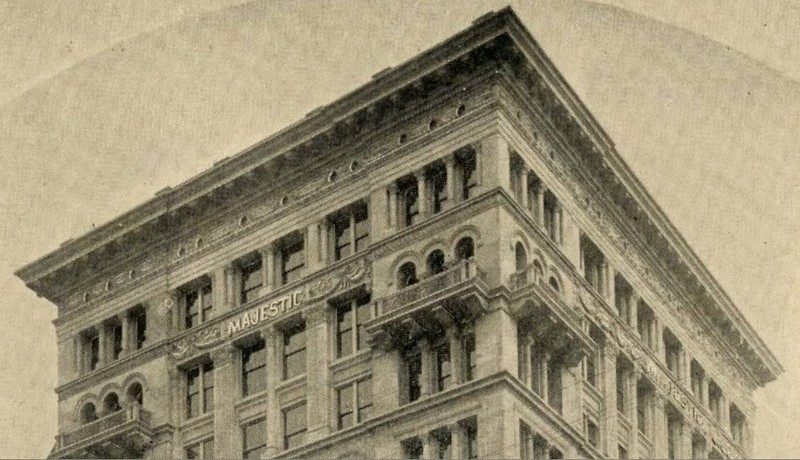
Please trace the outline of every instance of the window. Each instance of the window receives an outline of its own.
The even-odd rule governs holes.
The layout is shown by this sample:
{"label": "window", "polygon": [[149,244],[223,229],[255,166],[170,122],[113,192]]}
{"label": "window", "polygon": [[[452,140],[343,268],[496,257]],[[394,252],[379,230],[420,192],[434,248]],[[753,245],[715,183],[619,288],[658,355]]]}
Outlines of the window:
{"label": "window", "polygon": [[455,251],[456,260],[460,261],[470,259],[474,256],[474,244],[472,238],[468,237],[464,237],[458,241],[456,246]]}
{"label": "window", "polygon": [[367,335],[364,329],[364,325],[372,316],[372,311],[370,303],[370,294],[365,294],[341,303],[337,308],[337,356],[342,357],[367,348]]}
{"label": "window", "polygon": [[444,253],[440,250],[436,249],[429,254],[426,260],[427,264],[428,272],[433,275],[440,273],[446,270]]}
{"label": "window", "polygon": [[283,333],[283,378],[288,379],[306,373],[306,343],[305,324],[301,324]]}
{"label": "window", "polygon": [[[597,388],[597,362],[600,357],[596,354],[586,356],[585,363],[585,378],[587,383],[593,387]],[[598,347],[602,346],[604,339],[604,334],[598,326],[590,322],[589,331],[589,336]]]}
{"label": "window", "polygon": [[207,439],[190,445],[185,448],[185,454],[187,459],[214,459],[214,438],[209,438]]}
{"label": "window", "polygon": [[254,344],[242,349],[242,386],[243,396],[246,396],[258,393],[266,389],[266,356],[267,354],[264,340],[259,340]]}
{"label": "window", "polygon": [[525,423],[520,421],[520,436],[521,458],[527,460],[545,460],[549,458],[555,458],[551,455],[559,451],[554,448],[550,450],[548,441],[540,435],[533,432],[531,428]]}
{"label": "window", "polygon": [[652,350],[655,350],[656,346],[655,333],[655,318],[654,313],[650,307],[644,302],[640,300],[637,307],[637,328],[641,339],[646,346]]}
{"label": "window", "polygon": [[680,458],[681,454],[680,444],[681,440],[682,424],[680,419],[673,414],[667,416],[667,435],[668,458],[671,459],[676,459]]}
{"label": "window", "polygon": [[478,459],[477,433],[477,423],[471,423],[465,426],[466,456],[467,459]]}
{"label": "window", "polygon": [[584,272],[584,278],[599,294],[606,294],[606,284],[607,268],[604,256],[593,242],[586,236],[582,234],[580,244],[580,249],[582,257],[582,261]]}
{"label": "window", "polygon": [[446,429],[438,429],[431,433],[435,442],[434,446],[436,450],[435,454],[435,458],[440,459],[447,459],[451,458],[452,448],[452,439],[450,431]]}
{"label": "window", "polygon": [[595,421],[591,418],[588,415],[584,414],[584,421],[587,439],[590,444],[595,447],[599,447],[600,435],[599,428]]}
{"label": "window", "polygon": [[134,382],[128,387],[127,392],[128,401],[133,402],[135,401],[139,406],[143,406],[143,390],[142,385],[138,382]]}
{"label": "window", "polygon": [[705,404],[703,392],[703,382],[705,378],[705,372],[696,360],[692,359],[690,363],[690,385],[692,393],[701,404]]}
{"label": "window", "polygon": [[631,325],[632,319],[632,308],[637,307],[633,305],[634,299],[634,292],[632,288],[625,278],[621,274],[617,273],[614,280],[615,298],[616,309],[619,316],[625,324]]}
{"label": "window", "polygon": [[653,387],[649,385],[647,381],[641,378],[637,383],[637,392],[636,396],[637,400],[637,427],[639,432],[648,436],[651,436],[651,409],[655,393]]}
{"label": "window", "polygon": [[705,440],[702,436],[694,435],[692,439],[692,459],[698,459],[707,458],[704,456],[705,446]]}
{"label": "window", "polygon": [[411,262],[406,262],[399,268],[398,273],[398,290],[412,285],[418,282],[415,265]]}
{"label": "window", "polygon": [[532,347],[530,355],[531,362],[530,366],[531,372],[531,387],[534,392],[541,397],[544,397],[545,391],[544,383],[547,370],[547,361],[544,353],[540,350],[533,348]]}
{"label": "window", "polygon": [[476,366],[477,362],[475,337],[474,334],[468,334],[463,338],[466,362],[465,365],[466,381],[472,381],[476,376]]}
{"label": "window", "polygon": [[120,410],[121,408],[118,395],[112,392],[105,397],[103,401],[103,408],[106,414],[112,413]]}
{"label": "window", "polygon": [[423,455],[423,444],[419,438],[413,438],[403,442],[403,447],[405,458],[412,459],[421,459]]}
{"label": "window", "polygon": [[545,229],[549,238],[556,243],[560,242],[561,227],[560,208],[556,196],[549,190],[547,190],[544,195],[544,223]]}
{"label": "window", "polygon": [[630,404],[629,397],[628,383],[632,372],[633,371],[632,364],[621,356],[618,356],[616,363],[616,385],[617,407],[618,411],[624,413]]}
{"label": "window", "polygon": [[193,368],[187,371],[187,393],[186,398],[187,418],[190,419],[199,415],[212,411],[214,402],[213,394],[214,382],[214,368],[213,363],[206,363],[206,364]]}
{"label": "window", "polygon": [[136,349],[142,349],[144,345],[146,339],[147,319],[146,311],[143,307],[135,312],[133,316],[134,318],[135,331]]}
{"label": "window", "polygon": [[548,404],[559,413],[561,413],[563,406],[562,394],[562,383],[561,364],[560,360],[552,359],[547,361],[548,393]]}
{"label": "window", "polygon": [[435,214],[441,212],[444,208],[448,199],[447,192],[447,180],[448,180],[444,166],[443,165],[433,169],[428,176],[431,184],[433,204],[433,213]]}
{"label": "window", "polygon": [[402,200],[405,226],[410,226],[418,222],[420,217],[420,212],[418,198],[418,189],[416,180],[408,180],[401,186],[400,195]]}
{"label": "window", "polygon": [[211,280],[207,280],[198,288],[185,292],[184,296],[186,312],[185,321],[185,327],[188,329],[204,322],[211,318],[213,307],[213,294]]}
{"label": "window", "polygon": [[259,419],[243,425],[243,459],[260,459],[266,447],[266,423],[265,419]]}
{"label": "window", "polygon": [[628,457],[627,449],[623,446],[622,445],[618,445],[618,458],[621,459],[627,459]]}
{"label": "window", "polygon": [[241,276],[242,280],[241,289],[241,303],[246,304],[258,298],[260,290],[263,285],[263,264],[260,254],[256,254],[251,260],[245,261],[241,269]]}
{"label": "window", "polygon": [[515,245],[515,271],[517,275],[516,282],[516,287],[521,287],[527,284],[527,254],[525,249],[521,242],[517,242]]}
{"label": "window", "polygon": [[722,423],[722,400],[723,396],[722,391],[718,385],[712,380],[709,380],[709,408],[715,420]]}
{"label": "window", "polygon": [[467,151],[460,155],[457,155],[458,162],[461,169],[462,181],[462,196],[465,200],[474,196],[478,184],[478,180],[476,156],[474,151]]}
{"label": "window", "polygon": [[333,253],[333,259],[336,261],[340,260],[364,249],[369,245],[369,222],[368,207],[366,202],[361,201],[338,212],[331,216],[331,234]]}
{"label": "window", "polygon": [[296,406],[283,410],[284,440],[284,449],[290,449],[302,445],[304,442],[307,429],[307,414],[306,403],[304,402]]}
{"label": "window", "polygon": [[422,362],[421,354],[417,351],[412,351],[406,358],[406,363],[408,379],[408,401],[411,402],[415,401],[421,397],[421,384]]}
{"label": "window", "polygon": [[368,419],[371,413],[373,392],[372,385],[372,378],[369,377],[340,388],[337,393],[338,407],[338,428],[341,429],[347,428]]}
{"label": "window", "polygon": [[111,329],[112,330],[113,346],[113,354],[112,359],[115,360],[119,359],[123,348],[123,324],[114,324]]}
{"label": "window", "polygon": [[93,331],[87,336],[86,343],[88,344],[89,364],[89,370],[95,370],[98,366],[100,358],[99,339],[99,332]]}
{"label": "window", "polygon": [[668,329],[664,329],[663,337],[665,354],[665,360],[668,370],[677,377],[681,377],[682,373],[680,367],[682,347],[679,341]]}
{"label": "window", "polygon": [[433,349],[436,357],[436,369],[437,391],[442,391],[446,389],[451,385],[452,377],[451,361],[449,343],[445,343]]}
{"label": "window", "polygon": [[81,423],[85,424],[90,423],[98,419],[95,405],[90,402],[84,405],[81,410]]}
{"label": "window", "polygon": [[735,442],[741,445],[744,443],[746,430],[745,432],[746,420],[745,415],[741,412],[735,404],[730,404],[730,432]]}
{"label": "window", "polygon": [[304,246],[303,235],[299,231],[285,238],[279,245],[281,258],[281,281],[282,285],[291,283],[300,279],[302,275],[302,271],[305,265]]}

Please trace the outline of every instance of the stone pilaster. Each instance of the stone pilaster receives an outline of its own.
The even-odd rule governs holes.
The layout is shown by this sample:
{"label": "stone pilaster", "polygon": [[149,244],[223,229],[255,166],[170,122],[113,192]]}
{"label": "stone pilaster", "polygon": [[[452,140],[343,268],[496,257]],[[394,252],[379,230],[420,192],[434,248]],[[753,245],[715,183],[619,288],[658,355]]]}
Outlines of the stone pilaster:
{"label": "stone pilaster", "polygon": [[330,354],[329,346],[330,326],[328,319],[328,311],[323,304],[311,310],[306,316],[307,369],[311,371],[306,373],[307,383],[308,433],[307,438],[308,442],[324,438],[332,432],[329,399],[330,372],[329,368]]}
{"label": "stone pilaster", "polygon": [[493,133],[482,140],[480,146],[479,158],[477,160],[481,166],[481,189],[484,190],[498,186],[501,187],[511,194],[512,192],[510,182],[510,158],[509,147],[507,142],[500,133]]}
{"label": "stone pilaster", "polygon": [[447,194],[448,208],[453,208],[458,202],[461,196],[457,193],[455,170],[455,164],[456,162],[454,154],[450,154],[443,160],[445,161],[446,177],[446,188]]}
{"label": "stone pilaster", "polygon": [[480,378],[503,371],[507,371],[512,375],[518,375],[518,344],[516,323],[504,308],[496,308],[495,310],[476,320],[475,329],[477,360],[476,378]]}
{"label": "stone pilaster", "polygon": [[276,388],[281,379],[281,370],[280,358],[278,352],[282,335],[272,324],[260,330],[260,334],[265,342],[267,354],[267,380],[266,385],[267,389],[266,428],[266,445],[264,453],[261,457],[273,458],[279,454],[283,449],[281,411],[276,393]]}
{"label": "stone pilaster", "polygon": [[118,315],[118,320],[120,321],[122,334],[121,347],[120,357],[126,357],[132,348],[133,348],[130,342],[130,331],[131,325],[129,319],[130,317],[127,311],[125,313]]}
{"label": "stone pilaster", "polygon": [[417,189],[418,195],[417,202],[420,218],[424,219],[429,216],[430,212],[429,211],[430,204],[429,202],[428,185],[426,181],[426,175],[424,169],[420,169],[414,173],[417,183]]}
{"label": "stone pilaster", "polygon": [[617,371],[616,364],[618,351],[615,345],[608,343],[604,346],[601,356],[600,385],[603,396],[602,413],[600,419],[602,443],[603,449],[607,456],[615,456],[618,451],[617,433],[618,421],[617,399],[616,388],[616,377]]}
{"label": "stone pilaster", "polygon": [[241,394],[239,386],[239,368],[238,363],[239,349],[228,343],[212,351],[212,356],[214,367],[214,447],[215,458],[241,458],[242,454],[241,450],[242,446],[241,431],[234,406]]}
{"label": "stone pilaster", "polygon": [[400,383],[401,379],[400,367],[402,364],[401,352],[395,348],[390,350],[374,349],[372,361],[373,369],[373,402],[376,416],[389,412],[399,407],[401,387]]}
{"label": "stone pilaster", "polygon": [[654,394],[653,428],[653,436],[654,458],[668,458],[668,434],[666,410],[666,402],[663,395],[659,394]]}

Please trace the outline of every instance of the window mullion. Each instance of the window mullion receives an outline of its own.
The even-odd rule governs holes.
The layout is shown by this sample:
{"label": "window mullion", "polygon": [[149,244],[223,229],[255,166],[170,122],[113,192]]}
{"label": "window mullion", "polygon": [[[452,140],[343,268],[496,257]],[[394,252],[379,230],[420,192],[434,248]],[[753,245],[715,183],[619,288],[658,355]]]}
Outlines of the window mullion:
{"label": "window mullion", "polygon": [[352,383],[353,389],[353,397],[352,395],[353,402],[352,411],[353,417],[353,424],[358,424],[360,416],[359,412],[360,412],[358,404],[358,382],[356,381]]}
{"label": "window mullion", "polygon": [[358,314],[357,301],[354,299],[350,301],[351,306],[352,318],[351,325],[353,333],[351,335],[351,339],[353,354],[358,353],[358,346],[359,340],[358,333],[359,335],[358,324]]}

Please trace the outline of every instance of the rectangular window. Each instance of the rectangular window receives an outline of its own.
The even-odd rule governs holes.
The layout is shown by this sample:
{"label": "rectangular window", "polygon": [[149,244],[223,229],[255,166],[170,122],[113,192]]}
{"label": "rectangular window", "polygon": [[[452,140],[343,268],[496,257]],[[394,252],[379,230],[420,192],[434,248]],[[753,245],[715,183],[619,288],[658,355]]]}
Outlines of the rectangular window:
{"label": "rectangular window", "polygon": [[746,420],[745,416],[738,408],[735,404],[731,404],[729,409],[730,415],[730,429],[731,435],[736,443],[740,445],[744,444],[746,429]]}
{"label": "rectangular window", "polygon": [[600,295],[606,295],[606,281],[607,269],[605,257],[596,245],[585,235],[581,235],[580,242],[580,251],[583,259],[581,259],[584,271],[584,278],[590,286],[592,286]]}
{"label": "rectangular window", "polygon": [[243,426],[243,459],[260,459],[266,447],[266,423],[265,419],[259,419]]}
{"label": "rectangular window", "polygon": [[722,391],[719,387],[713,380],[709,380],[709,408],[715,420],[722,423]]}
{"label": "rectangular window", "polygon": [[477,165],[474,151],[462,158],[460,162],[462,177],[462,196],[464,200],[471,198],[474,194],[478,184],[477,169]]}
{"label": "rectangular window", "polygon": [[147,319],[146,310],[143,308],[135,314],[134,317],[136,343],[136,349],[142,349],[146,339]]}
{"label": "rectangular window", "polygon": [[627,385],[627,373],[625,368],[617,366],[616,371],[616,388],[617,404],[617,408],[619,412],[624,412],[627,405],[626,397],[627,397],[626,387]]}
{"label": "rectangular window", "polygon": [[336,217],[333,222],[334,242],[334,260],[338,261],[352,254],[352,236],[350,231],[351,225],[351,214],[344,214]]}
{"label": "rectangular window", "polygon": [[212,411],[214,402],[213,396],[214,380],[214,368],[213,363],[206,363],[206,364],[193,368],[187,371],[187,393],[186,397],[187,417],[189,419],[208,412]]}
{"label": "rectangular window", "polygon": [[89,346],[89,366],[90,370],[95,370],[98,366],[100,358],[99,339],[99,333],[94,333],[87,338],[87,342]]}
{"label": "rectangular window", "polygon": [[347,428],[368,419],[371,415],[373,395],[372,384],[372,378],[368,377],[343,387],[337,391],[338,409],[338,428],[341,429]]}
{"label": "rectangular window", "polygon": [[213,296],[212,283],[209,281],[202,286],[196,289],[186,292],[184,296],[185,304],[185,327],[189,329],[212,318],[213,302]]}
{"label": "rectangular window", "polygon": [[359,252],[367,248],[370,243],[370,233],[369,235],[370,226],[367,202],[362,202],[353,210],[354,230],[354,241],[355,251]]}
{"label": "rectangular window", "polygon": [[185,452],[187,459],[214,459],[214,438],[211,438],[192,444],[186,447]]}
{"label": "rectangular window", "polygon": [[682,429],[680,420],[670,416],[667,421],[668,439],[668,459],[675,459],[680,458],[680,449],[681,433]]}
{"label": "rectangular window", "polygon": [[693,358],[690,363],[690,386],[693,394],[701,404],[705,404],[703,392],[703,381],[705,378],[705,373],[701,366]]}
{"label": "rectangular window", "polygon": [[465,427],[466,445],[466,459],[478,459],[477,432],[477,424],[473,423],[468,425]]}
{"label": "rectangular window", "polygon": [[283,337],[283,378],[288,379],[306,373],[306,343],[305,324],[302,325],[295,327],[288,331],[284,332]]}
{"label": "rectangular window", "polygon": [[261,256],[257,254],[257,257],[242,267],[241,270],[242,283],[241,288],[241,303],[246,304],[258,298],[261,289],[263,285],[263,265]]}
{"label": "rectangular window", "polygon": [[337,309],[337,357],[347,356],[357,351],[367,348],[367,335],[363,329],[365,323],[371,319],[372,313],[369,294],[366,294],[346,301],[339,305]]}
{"label": "rectangular window", "polygon": [[555,359],[550,359],[547,364],[548,380],[548,404],[559,413],[561,413],[563,408],[561,362]]}
{"label": "rectangular window", "polygon": [[405,458],[410,459],[421,459],[423,455],[423,444],[419,438],[413,438],[403,442],[403,447]]}
{"label": "rectangular window", "polygon": [[433,202],[433,213],[435,214],[441,212],[444,208],[448,199],[447,192],[447,179],[446,170],[442,167],[440,167],[431,172],[430,179],[432,188]]}
{"label": "rectangular window", "polygon": [[587,439],[590,444],[595,447],[599,447],[600,435],[599,428],[595,421],[588,416],[584,414],[584,421],[586,432]]}
{"label": "rectangular window", "polygon": [[363,250],[369,245],[370,241],[369,232],[370,228],[368,206],[365,201],[360,201],[342,210],[338,211],[329,218],[331,223],[330,228],[331,234],[330,238],[333,251],[333,260],[337,261]]}
{"label": "rectangular window", "polygon": [[258,393],[266,389],[266,355],[267,353],[264,340],[259,340],[257,343],[242,349],[242,384],[243,396],[246,396]]}
{"label": "rectangular window", "polygon": [[283,247],[281,250],[281,277],[283,285],[299,280],[302,275],[302,271],[305,265],[304,246],[304,242],[301,237],[299,240]]}
{"label": "rectangular window", "polygon": [[620,445],[618,445],[618,458],[621,459],[627,459],[628,457],[627,451],[624,446]]}
{"label": "rectangular window", "polygon": [[450,352],[449,343],[445,343],[435,348],[434,350],[436,358],[436,369],[437,391],[442,391],[448,388],[451,383],[452,374]]}
{"label": "rectangular window", "polygon": [[283,410],[284,440],[284,449],[290,449],[302,445],[304,442],[307,429],[307,413],[306,404],[304,401],[302,404]]}
{"label": "rectangular window", "polygon": [[682,346],[676,337],[666,328],[664,331],[664,341],[665,359],[668,370],[677,377],[681,377],[682,373],[680,370],[680,359]]}
{"label": "rectangular window", "polygon": [[477,361],[475,337],[474,334],[469,334],[464,339],[464,346],[466,362],[465,367],[466,381],[472,381],[476,376],[476,365]]}
{"label": "rectangular window", "polygon": [[446,429],[439,429],[432,433],[435,443],[436,454],[434,458],[441,459],[450,459],[452,452],[452,437],[450,431]]}
{"label": "rectangular window", "polygon": [[420,398],[421,394],[421,384],[422,358],[420,352],[413,352],[406,357],[406,362],[408,377],[408,399],[410,403]]}
{"label": "rectangular window", "polygon": [[113,345],[113,360],[117,360],[120,356],[122,351],[123,345],[122,341],[123,337],[122,324],[116,324],[112,327]]}
{"label": "rectangular window", "polygon": [[655,322],[655,317],[653,311],[647,304],[640,300],[637,307],[637,327],[640,338],[646,346],[654,351],[656,343],[654,338]]}
{"label": "rectangular window", "polygon": [[416,223],[419,218],[419,214],[418,191],[416,182],[412,182],[404,186],[400,191],[403,205],[405,226],[410,226]]}
{"label": "rectangular window", "polygon": [[637,384],[637,425],[638,431],[648,436],[650,433],[649,427],[650,423],[649,415],[650,413],[648,409],[651,403],[651,398],[652,390],[648,387],[644,385],[641,379]]}

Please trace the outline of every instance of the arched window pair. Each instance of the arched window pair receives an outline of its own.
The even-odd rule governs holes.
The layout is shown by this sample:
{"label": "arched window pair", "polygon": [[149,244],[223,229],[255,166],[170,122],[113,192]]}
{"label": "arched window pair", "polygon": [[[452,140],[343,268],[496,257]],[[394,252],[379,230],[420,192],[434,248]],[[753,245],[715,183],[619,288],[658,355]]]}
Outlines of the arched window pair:
{"label": "arched window pair", "polygon": [[[103,400],[102,405],[104,414],[110,414],[118,411],[122,409],[117,393],[111,391]],[[137,403],[140,407],[143,403],[143,393],[142,384],[135,382],[128,387],[126,393],[129,404]],[[91,402],[87,402],[81,409],[80,414],[80,420],[82,424],[90,423],[98,419],[98,414],[95,404]]]}
{"label": "arched window pair", "polygon": [[[515,246],[515,258],[516,284],[521,285],[527,283],[528,279],[527,272],[528,270],[527,255],[526,251],[522,243],[517,242]],[[533,267],[537,279],[543,277],[543,269],[538,260],[534,260]],[[560,286],[555,276],[550,276],[547,284],[557,292],[560,292]]]}
{"label": "arched window pair", "polygon": [[[416,267],[413,262],[406,262],[399,267],[398,272],[398,288],[401,289],[413,285],[419,281],[417,276]],[[426,260],[428,272],[434,275],[446,271],[445,256],[443,251],[436,249],[429,254]],[[463,237],[457,244],[455,250],[456,261],[458,261],[474,258],[474,244],[472,238],[468,237]]]}

